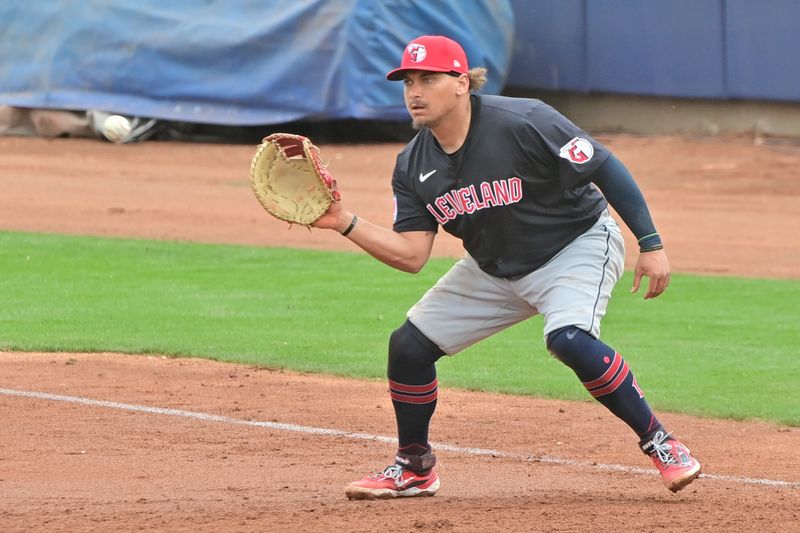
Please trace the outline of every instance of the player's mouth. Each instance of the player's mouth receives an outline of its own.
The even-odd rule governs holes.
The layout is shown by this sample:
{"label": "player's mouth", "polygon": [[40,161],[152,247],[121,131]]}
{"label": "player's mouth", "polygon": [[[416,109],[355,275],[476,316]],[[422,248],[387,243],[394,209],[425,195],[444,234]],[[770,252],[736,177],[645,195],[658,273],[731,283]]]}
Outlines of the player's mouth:
{"label": "player's mouth", "polygon": [[413,102],[408,105],[408,107],[409,111],[413,113],[415,112],[419,112],[427,108],[427,107],[428,106],[421,102]]}

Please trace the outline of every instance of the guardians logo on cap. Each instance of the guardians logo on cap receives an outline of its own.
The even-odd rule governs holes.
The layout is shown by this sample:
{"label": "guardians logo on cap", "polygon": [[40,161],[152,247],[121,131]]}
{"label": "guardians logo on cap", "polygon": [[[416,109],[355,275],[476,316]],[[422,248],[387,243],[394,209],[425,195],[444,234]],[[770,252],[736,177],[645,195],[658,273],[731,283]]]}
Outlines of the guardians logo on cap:
{"label": "guardians logo on cap", "polygon": [[403,79],[407,71],[419,70],[437,72],[464,74],[468,73],[468,64],[465,52],[459,43],[447,37],[439,35],[432,36],[421,36],[413,40],[405,47],[400,66],[387,74],[387,79],[394,81]]}
{"label": "guardians logo on cap", "polygon": [[411,61],[416,63],[424,61],[427,55],[427,51],[424,45],[416,43],[408,44],[407,52],[410,57]]}

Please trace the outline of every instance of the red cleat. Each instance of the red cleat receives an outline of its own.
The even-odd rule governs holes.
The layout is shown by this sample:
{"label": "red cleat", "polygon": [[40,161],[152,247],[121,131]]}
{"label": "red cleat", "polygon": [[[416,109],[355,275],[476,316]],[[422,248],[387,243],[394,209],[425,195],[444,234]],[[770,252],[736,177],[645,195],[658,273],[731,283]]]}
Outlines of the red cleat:
{"label": "red cleat", "polygon": [[[439,477],[433,465],[436,459],[430,452],[424,456],[411,458],[402,454],[398,454],[395,464],[389,466],[381,472],[368,475],[362,479],[349,484],[345,492],[349,499],[384,499],[400,497],[433,496],[439,490],[440,484]],[[419,474],[408,467],[413,464],[420,466],[429,466]]]}
{"label": "red cleat", "polygon": [[676,439],[670,437],[670,433],[658,430],[649,441],[640,443],[640,447],[645,454],[649,455],[659,472],[666,487],[673,492],[679,491],[699,476],[701,472],[701,464],[693,458],[688,448]]}

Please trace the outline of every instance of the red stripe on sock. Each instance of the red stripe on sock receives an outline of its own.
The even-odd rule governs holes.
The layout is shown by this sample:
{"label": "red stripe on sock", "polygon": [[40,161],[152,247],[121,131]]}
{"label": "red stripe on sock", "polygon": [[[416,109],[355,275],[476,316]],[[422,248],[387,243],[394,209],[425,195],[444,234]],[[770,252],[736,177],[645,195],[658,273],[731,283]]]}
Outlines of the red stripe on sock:
{"label": "red stripe on sock", "polygon": [[399,394],[390,391],[390,395],[391,399],[399,402],[413,404],[425,404],[430,403],[434,401],[438,398],[438,390],[436,390],[428,395],[422,396],[411,396]]}
{"label": "red stripe on sock", "polygon": [[612,378],[623,363],[622,359],[619,353],[615,353],[611,366],[602,376],[592,381],[582,383],[588,389],[592,389],[604,385]]}
{"label": "red stripe on sock", "polygon": [[[650,421],[650,422],[646,431],[645,430],[645,435],[653,431],[656,427],[657,420],[656,419],[654,414],[651,414]],[[643,438],[644,435],[639,436]]]}
{"label": "red stripe on sock", "polygon": [[389,380],[389,386],[393,391],[409,393],[428,393],[434,390],[438,387],[438,379],[434,379],[434,381],[430,383],[425,385],[415,386],[402,384],[391,380]]}
{"label": "red stripe on sock", "polygon": [[622,383],[626,378],[630,372],[627,362],[625,362],[623,367],[618,376],[611,383],[604,387],[594,390],[590,390],[590,393],[595,397],[599,397],[614,392]]}

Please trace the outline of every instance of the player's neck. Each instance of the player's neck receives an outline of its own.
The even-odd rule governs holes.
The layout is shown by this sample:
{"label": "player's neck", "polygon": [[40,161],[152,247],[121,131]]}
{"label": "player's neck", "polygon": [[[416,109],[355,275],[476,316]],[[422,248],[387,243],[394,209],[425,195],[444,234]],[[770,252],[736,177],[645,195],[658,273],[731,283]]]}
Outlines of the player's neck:
{"label": "player's neck", "polygon": [[464,105],[460,105],[454,109],[451,114],[439,123],[435,128],[430,129],[441,147],[446,153],[451,154],[457,151],[462,146],[466,139],[468,134],[471,120],[471,99],[467,97]]}

